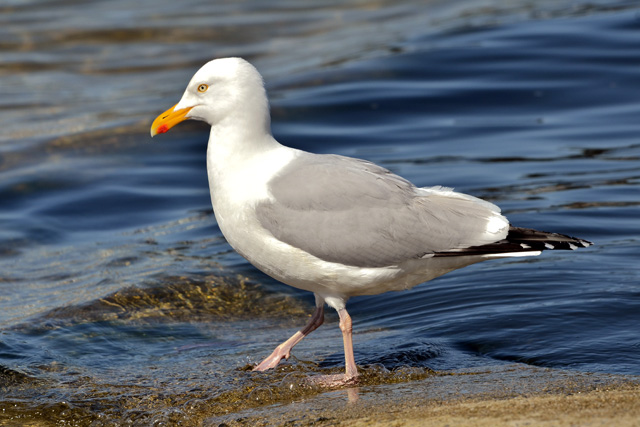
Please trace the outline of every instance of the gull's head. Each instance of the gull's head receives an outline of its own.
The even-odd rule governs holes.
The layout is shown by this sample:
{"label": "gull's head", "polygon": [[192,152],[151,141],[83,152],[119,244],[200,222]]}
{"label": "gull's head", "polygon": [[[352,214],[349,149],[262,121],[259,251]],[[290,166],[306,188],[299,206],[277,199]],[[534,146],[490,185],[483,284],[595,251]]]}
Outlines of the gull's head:
{"label": "gull's head", "polygon": [[237,126],[269,126],[269,119],[268,104],[262,78],[258,71],[248,62],[240,58],[223,58],[210,61],[199,69],[192,78],[179,102],[158,116],[153,122],[150,132],[152,137],[157,134],[164,133],[177,124],[187,119],[192,119],[206,122],[212,126],[227,121],[233,125],[237,122]]}

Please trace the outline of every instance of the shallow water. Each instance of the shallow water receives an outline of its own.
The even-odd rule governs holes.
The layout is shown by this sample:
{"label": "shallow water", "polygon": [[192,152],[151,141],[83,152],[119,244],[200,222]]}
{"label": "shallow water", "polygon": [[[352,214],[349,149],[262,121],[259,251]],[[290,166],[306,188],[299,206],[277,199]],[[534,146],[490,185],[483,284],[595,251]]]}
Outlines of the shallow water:
{"label": "shallow water", "polygon": [[517,2],[378,2],[325,2],[309,10],[285,2],[208,4],[196,2],[57,2],[11,2],[0,11],[0,388],[2,411],[12,419],[83,423],[195,421],[322,392],[299,384],[308,374],[338,372],[343,366],[342,344],[335,314],[294,352],[295,357],[278,372],[252,373],[247,370],[298,328],[312,311],[313,298],[262,275],[229,248],[218,230],[210,206],[204,159],[208,131],[199,123],[186,123],[151,143],[147,132],[151,119],[177,101],[194,70],[214,56],[241,55],[254,62],[266,78],[272,105],[274,135],[283,143],[310,151],[344,154],[373,160],[421,186],[445,185],[498,203],[514,224],[575,235],[596,242],[596,246],[575,252],[548,252],[537,258],[494,261],[468,267],[406,292],[351,299],[348,307],[354,320],[356,361],[366,374],[365,385],[417,381],[438,372],[512,363],[612,374],[640,375],[639,193],[640,161],[639,117],[640,11],[633,3]]}

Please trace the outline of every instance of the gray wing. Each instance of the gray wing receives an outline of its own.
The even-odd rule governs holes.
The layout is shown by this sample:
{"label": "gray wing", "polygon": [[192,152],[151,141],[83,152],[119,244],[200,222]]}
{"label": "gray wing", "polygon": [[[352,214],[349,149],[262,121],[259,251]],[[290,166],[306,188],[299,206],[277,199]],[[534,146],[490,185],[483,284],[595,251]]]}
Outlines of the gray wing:
{"label": "gray wing", "polygon": [[334,155],[319,155],[304,153],[293,161],[267,184],[274,201],[262,202],[256,206],[259,221],[276,238],[326,261],[361,267],[377,267],[390,266],[438,252],[447,251],[490,243],[501,239],[505,235],[487,236],[486,230],[489,219],[500,211],[494,205],[472,197],[451,192],[418,189],[406,180],[375,164],[361,160]]}

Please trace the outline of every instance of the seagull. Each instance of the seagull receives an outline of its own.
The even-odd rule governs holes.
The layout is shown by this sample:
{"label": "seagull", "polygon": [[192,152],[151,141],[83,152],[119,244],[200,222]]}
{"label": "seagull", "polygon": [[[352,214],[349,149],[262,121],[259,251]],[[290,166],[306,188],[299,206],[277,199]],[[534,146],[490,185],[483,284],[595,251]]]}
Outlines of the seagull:
{"label": "seagull", "polygon": [[201,120],[211,125],[207,151],[207,169],[212,205],[219,228],[231,246],[258,269],[282,283],[315,293],[315,310],[305,326],[280,345],[253,370],[264,371],[276,367],[282,359],[288,359],[294,346],[323,323],[325,303],[337,311],[344,344],[345,373],[328,377],[323,383],[331,386],[357,383],[358,372],[353,353],[352,322],[345,305],[350,297],[408,289],[454,270],[485,260],[509,257],[537,256],[545,249],[575,249],[592,245],[589,241],[564,235],[511,226],[499,207],[489,202],[439,186],[421,188],[384,168],[368,161],[332,154],[315,154],[281,145],[272,135],[268,100],[262,77],[255,67],[242,58],[222,58],[209,61],[195,73],[178,103],[158,116],[151,126],[151,137],[165,132],[186,119]]}

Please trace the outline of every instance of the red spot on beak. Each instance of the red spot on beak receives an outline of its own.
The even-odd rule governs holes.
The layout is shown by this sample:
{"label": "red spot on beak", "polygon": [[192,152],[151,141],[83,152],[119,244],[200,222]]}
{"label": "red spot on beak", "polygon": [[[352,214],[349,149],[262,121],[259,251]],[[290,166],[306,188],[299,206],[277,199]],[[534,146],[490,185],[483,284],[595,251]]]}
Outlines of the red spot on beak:
{"label": "red spot on beak", "polygon": [[166,133],[169,129],[167,125],[166,124],[162,124],[162,125],[158,127],[157,132],[159,134]]}

